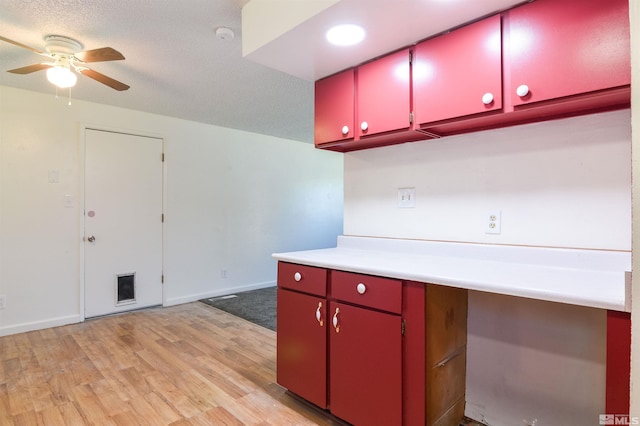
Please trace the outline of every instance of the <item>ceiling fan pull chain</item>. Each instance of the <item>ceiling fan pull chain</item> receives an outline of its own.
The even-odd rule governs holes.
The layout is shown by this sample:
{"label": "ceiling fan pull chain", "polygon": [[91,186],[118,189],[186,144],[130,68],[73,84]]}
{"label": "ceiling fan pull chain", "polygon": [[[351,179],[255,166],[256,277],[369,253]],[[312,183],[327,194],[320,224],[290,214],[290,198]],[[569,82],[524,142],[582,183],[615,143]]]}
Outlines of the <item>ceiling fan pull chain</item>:
{"label": "ceiling fan pull chain", "polygon": [[68,99],[68,105],[71,106],[71,89],[69,86],[68,91],[69,91],[68,94],[69,98]]}

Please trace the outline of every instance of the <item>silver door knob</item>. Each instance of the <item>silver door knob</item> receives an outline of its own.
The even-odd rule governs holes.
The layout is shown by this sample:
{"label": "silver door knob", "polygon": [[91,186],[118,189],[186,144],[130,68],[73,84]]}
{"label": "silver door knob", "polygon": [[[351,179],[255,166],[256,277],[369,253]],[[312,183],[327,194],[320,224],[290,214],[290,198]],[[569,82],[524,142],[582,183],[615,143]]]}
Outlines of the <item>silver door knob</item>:
{"label": "silver door knob", "polygon": [[91,235],[93,236],[89,236],[88,239],[89,242],[95,242],[95,236]]}

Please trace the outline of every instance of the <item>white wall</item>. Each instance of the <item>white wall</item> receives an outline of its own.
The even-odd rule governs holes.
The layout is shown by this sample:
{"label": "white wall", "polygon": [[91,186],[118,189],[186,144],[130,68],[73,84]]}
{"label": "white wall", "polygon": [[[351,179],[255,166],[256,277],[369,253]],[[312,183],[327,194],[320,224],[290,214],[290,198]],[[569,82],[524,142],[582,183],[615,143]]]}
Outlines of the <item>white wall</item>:
{"label": "white wall", "polygon": [[[630,110],[624,110],[559,120],[349,153],[345,155],[345,202],[344,229],[346,235],[483,243],[618,250],[631,251],[631,143]],[[493,425],[528,424],[538,418],[538,425],[577,424],[598,424],[598,414],[604,413],[606,317],[602,310],[475,292],[470,292],[467,379],[467,414]],[[498,235],[485,234],[484,218],[489,210],[502,210],[502,233]],[[416,187],[416,207],[412,209],[397,208],[397,188]]]}
{"label": "white wall", "polygon": [[[505,244],[631,250],[631,216],[630,181],[631,177],[630,112],[621,111],[475,133],[422,142],[349,153],[345,155],[345,233],[351,235]],[[416,209],[397,209],[397,188],[416,187]],[[500,210],[502,214],[502,231],[500,235],[485,234],[485,218],[490,210]]]}
{"label": "white wall", "polygon": [[[6,308],[0,311],[0,335],[74,322],[80,320],[80,272],[82,200],[81,188],[82,170],[80,126],[87,125],[161,136],[165,139],[166,167],[166,218],[164,230],[165,305],[276,284],[276,264],[270,253],[333,246],[342,229],[342,155],[316,150],[308,144],[129,110],[74,100],[70,107],[63,98],[0,86],[0,295],[6,295]],[[58,171],[59,183],[49,183],[49,171]],[[64,196],[73,195],[74,207],[64,207]],[[221,277],[221,269],[227,269],[227,279]]]}

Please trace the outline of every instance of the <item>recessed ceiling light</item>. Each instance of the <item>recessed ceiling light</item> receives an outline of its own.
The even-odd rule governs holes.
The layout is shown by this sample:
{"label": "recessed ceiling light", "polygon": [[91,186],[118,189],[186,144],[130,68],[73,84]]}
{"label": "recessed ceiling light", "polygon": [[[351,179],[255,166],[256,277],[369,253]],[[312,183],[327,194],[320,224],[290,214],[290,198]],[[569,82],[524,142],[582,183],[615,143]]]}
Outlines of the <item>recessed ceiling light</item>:
{"label": "recessed ceiling light", "polygon": [[338,46],[347,46],[354,45],[361,42],[365,36],[365,30],[360,26],[352,24],[344,24],[332,27],[326,34],[327,40],[331,43]]}

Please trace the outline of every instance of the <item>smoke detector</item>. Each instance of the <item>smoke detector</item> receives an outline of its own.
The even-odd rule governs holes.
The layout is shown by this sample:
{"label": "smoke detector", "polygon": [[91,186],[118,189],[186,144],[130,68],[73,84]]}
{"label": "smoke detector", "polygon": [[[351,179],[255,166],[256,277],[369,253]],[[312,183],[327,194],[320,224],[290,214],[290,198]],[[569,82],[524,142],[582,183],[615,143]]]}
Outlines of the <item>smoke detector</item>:
{"label": "smoke detector", "polygon": [[235,35],[233,30],[227,27],[218,27],[215,32],[217,38],[223,40],[231,40],[233,39]]}

